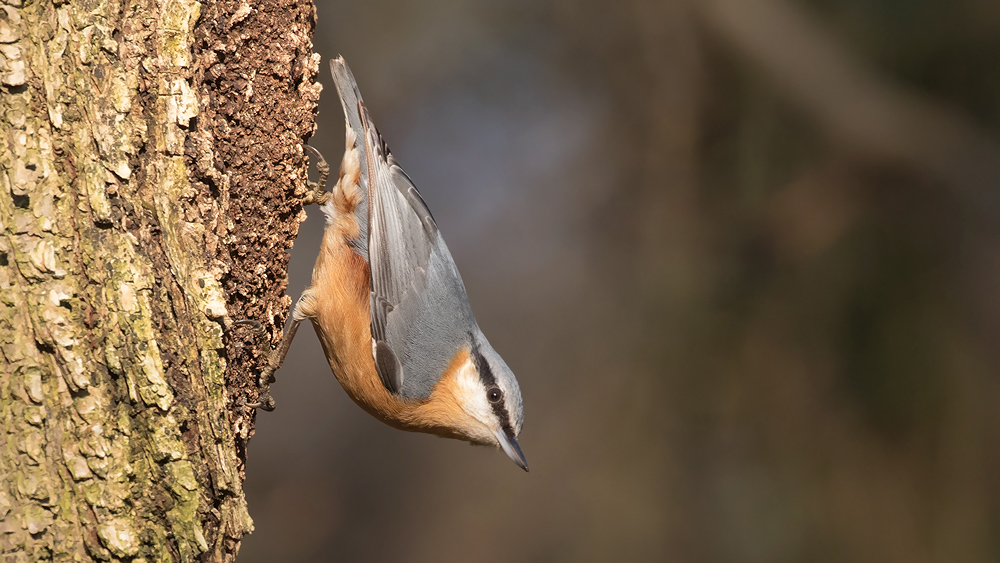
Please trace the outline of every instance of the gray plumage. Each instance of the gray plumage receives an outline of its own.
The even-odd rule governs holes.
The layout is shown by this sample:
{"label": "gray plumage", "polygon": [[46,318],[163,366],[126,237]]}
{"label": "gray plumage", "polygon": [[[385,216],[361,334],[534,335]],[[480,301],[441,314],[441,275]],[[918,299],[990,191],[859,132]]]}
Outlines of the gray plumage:
{"label": "gray plumage", "polygon": [[472,312],[460,274],[429,210],[410,179],[396,162],[371,120],[351,72],[341,58],[330,62],[332,71],[348,124],[356,132],[355,145],[361,156],[361,186],[366,201],[357,207],[356,216],[362,228],[361,236],[348,244],[368,261],[371,281],[370,306],[374,357],[379,376],[388,390],[406,399],[426,398],[456,351],[481,339],[485,343]]}

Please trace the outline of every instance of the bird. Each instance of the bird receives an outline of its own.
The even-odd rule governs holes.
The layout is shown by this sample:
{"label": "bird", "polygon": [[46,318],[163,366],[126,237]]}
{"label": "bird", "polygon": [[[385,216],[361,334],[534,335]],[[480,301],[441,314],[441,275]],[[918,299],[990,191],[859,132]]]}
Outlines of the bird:
{"label": "bird", "polygon": [[481,445],[497,446],[525,472],[529,468],[517,440],[523,425],[522,395],[515,375],[485,337],[472,312],[465,286],[436,222],[411,179],[398,164],[372,120],[353,75],[342,55],[329,63],[346,121],[346,141],[337,184],[328,192],[324,190],[330,167],[315,148],[303,146],[317,158],[318,182],[311,182],[304,203],[319,203],[325,218],[325,229],[310,284],[293,307],[289,326],[260,376],[261,400],[249,406],[273,409],[274,403],[268,391],[302,320],[311,321],[333,373],[352,400],[375,418],[397,429],[428,433]]}

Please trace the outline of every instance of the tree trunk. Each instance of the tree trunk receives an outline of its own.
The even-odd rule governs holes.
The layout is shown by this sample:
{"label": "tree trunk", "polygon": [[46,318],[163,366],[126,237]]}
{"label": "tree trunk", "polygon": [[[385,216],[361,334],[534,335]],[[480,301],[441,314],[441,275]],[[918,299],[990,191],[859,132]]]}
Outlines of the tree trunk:
{"label": "tree trunk", "polygon": [[[5,562],[50,560],[227,561],[234,559],[243,535],[253,529],[242,489],[246,441],[252,433],[254,415],[237,405],[256,398],[255,374],[270,345],[278,339],[290,300],[285,296],[287,253],[299,225],[307,162],[300,146],[312,132],[320,87],[315,81],[319,58],[311,52],[315,9],[305,0],[197,3],[191,0],[92,0],[66,3],[43,0],[6,0],[0,7],[0,104],[3,143],[0,147],[0,505],[0,551]],[[238,317],[263,322],[269,339],[226,329]]]}

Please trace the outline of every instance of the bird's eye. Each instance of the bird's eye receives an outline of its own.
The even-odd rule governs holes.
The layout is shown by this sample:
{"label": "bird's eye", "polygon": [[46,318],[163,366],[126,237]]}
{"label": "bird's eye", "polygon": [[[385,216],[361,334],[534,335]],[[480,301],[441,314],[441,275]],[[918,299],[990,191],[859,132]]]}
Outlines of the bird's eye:
{"label": "bird's eye", "polygon": [[496,403],[500,401],[503,396],[502,391],[497,387],[495,386],[490,388],[487,392],[488,399],[492,403]]}

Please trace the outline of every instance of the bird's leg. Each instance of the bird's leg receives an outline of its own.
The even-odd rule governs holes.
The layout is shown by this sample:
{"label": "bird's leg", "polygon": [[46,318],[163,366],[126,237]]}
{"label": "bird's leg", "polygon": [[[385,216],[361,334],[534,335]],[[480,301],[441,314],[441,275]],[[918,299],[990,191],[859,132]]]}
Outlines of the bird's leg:
{"label": "bird's leg", "polygon": [[330,193],[325,191],[325,187],[330,173],[330,166],[318,150],[309,145],[303,145],[304,149],[311,153],[317,160],[316,165],[319,176],[318,182],[307,181],[307,185],[309,189],[303,200],[304,205],[313,203],[322,204],[326,203],[330,197]]}
{"label": "bird's leg", "polygon": [[[269,391],[270,385],[275,381],[274,374],[281,366],[285,358],[296,333],[299,325],[305,317],[301,313],[301,304],[306,297],[307,293],[298,300],[292,312],[292,320],[278,347],[272,350],[268,358],[268,362],[258,378],[259,393],[257,402],[243,405],[250,408],[260,408],[271,412],[275,407],[275,402]],[[330,193],[325,191],[330,171],[329,165],[320,152],[310,145],[303,145],[304,149],[317,159],[316,165],[319,177],[317,182],[307,181],[308,191],[303,199],[303,205],[326,203],[330,197]],[[252,320],[242,320],[235,323],[255,326],[255,330],[262,330],[260,323]]]}
{"label": "bird's leg", "polygon": [[249,403],[244,406],[252,408],[260,408],[271,412],[275,407],[275,403],[269,392],[270,385],[275,381],[274,374],[281,366],[285,358],[301,322],[309,316],[303,312],[313,303],[311,295],[307,289],[296,303],[292,311],[292,319],[279,344],[269,355],[267,364],[258,378],[259,396],[257,403]]}
{"label": "bird's leg", "polygon": [[279,346],[273,350],[269,356],[267,365],[262,371],[258,379],[259,393],[258,401],[255,403],[249,403],[245,406],[252,408],[260,408],[267,411],[273,411],[275,407],[275,402],[269,391],[270,385],[275,381],[274,374],[282,364],[286,356],[299,325],[302,319],[293,319],[288,329],[284,334]]}
{"label": "bird's leg", "polygon": [[[293,310],[291,324],[285,333],[279,346],[270,354],[268,364],[262,372],[260,378],[260,385],[264,387],[274,381],[273,374],[282,364],[300,323],[303,319],[300,313],[301,302],[306,295],[302,295]],[[330,172],[330,166],[320,152],[312,146],[307,144],[302,146],[317,159],[316,166],[319,175],[318,182],[307,181],[308,191],[303,200],[303,205],[314,204],[325,204],[330,198],[330,193],[325,191],[326,186]]]}

